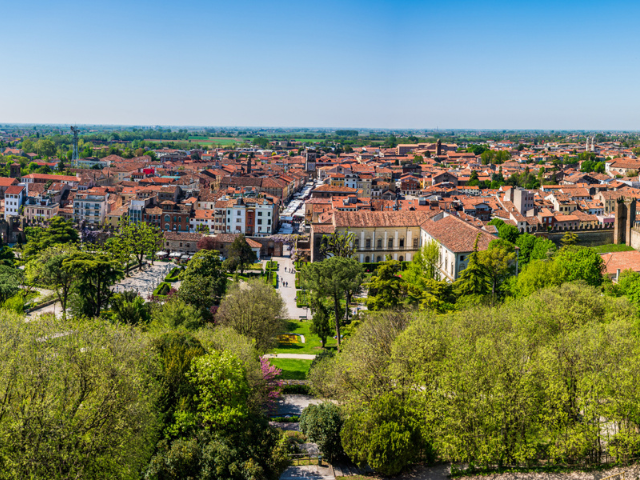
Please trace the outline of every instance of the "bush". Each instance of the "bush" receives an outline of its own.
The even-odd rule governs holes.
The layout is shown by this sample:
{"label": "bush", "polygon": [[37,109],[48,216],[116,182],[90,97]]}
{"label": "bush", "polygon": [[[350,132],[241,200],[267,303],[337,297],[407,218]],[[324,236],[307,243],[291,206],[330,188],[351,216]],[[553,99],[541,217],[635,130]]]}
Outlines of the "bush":
{"label": "bush", "polygon": [[179,275],[183,269],[179,267],[174,267],[171,271],[166,277],[164,281],[167,282],[175,282],[179,280]]}
{"label": "bush", "polygon": [[306,291],[302,290],[302,291],[297,292],[296,301],[296,306],[299,308],[309,307],[308,294]]}
{"label": "bush", "polygon": [[266,267],[267,270],[278,270],[279,266],[277,261],[274,261],[272,260],[267,262]]}
{"label": "bush", "polygon": [[272,280],[272,284],[274,288],[277,288],[278,284],[278,275],[274,272],[273,271]]}
{"label": "bush", "polygon": [[156,288],[153,292],[153,296],[156,297],[164,297],[167,295],[171,288],[170,284],[166,282],[161,282]]}
{"label": "bush", "polygon": [[309,386],[305,384],[292,384],[290,385],[284,385],[281,390],[283,394],[297,394],[310,395],[311,391]]}
{"label": "bush", "polygon": [[330,463],[344,456],[344,452],[341,441],[340,433],[343,423],[342,417],[338,406],[330,402],[325,402],[317,405],[311,405],[304,409],[300,418],[300,429],[307,437],[312,442],[317,444],[322,454],[326,457]]}

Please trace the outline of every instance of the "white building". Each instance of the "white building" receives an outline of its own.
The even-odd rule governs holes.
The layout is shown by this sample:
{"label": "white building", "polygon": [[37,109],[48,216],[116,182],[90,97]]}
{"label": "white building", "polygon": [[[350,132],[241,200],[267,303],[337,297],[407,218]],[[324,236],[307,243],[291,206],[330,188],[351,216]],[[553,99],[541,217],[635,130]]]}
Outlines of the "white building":
{"label": "white building", "polygon": [[107,202],[109,195],[105,189],[92,189],[85,192],[76,194],[74,201],[74,210],[73,219],[77,222],[84,221],[91,224],[100,224],[104,223],[106,215],[108,212],[108,206]]}
{"label": "white building", "polygon": [[4,218],[7,219],[11,216],[19,216],[21,207],[25,201],[27,190],[25,186],[21,185],[14,185],[8,187],[5,192]]}

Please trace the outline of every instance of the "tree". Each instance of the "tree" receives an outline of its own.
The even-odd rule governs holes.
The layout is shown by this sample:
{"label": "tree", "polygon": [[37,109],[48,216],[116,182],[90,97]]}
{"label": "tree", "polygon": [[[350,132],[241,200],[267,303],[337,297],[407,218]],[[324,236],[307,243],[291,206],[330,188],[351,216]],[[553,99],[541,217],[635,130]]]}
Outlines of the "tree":
{"label": "tree", "polygon": [[501,239],[491,241],[487,250],[480,253],[478,257],[478,263],[483,266],[483,269],[491,285],[492,305],[495,304],[496,294],[499,288],[508,277],[515,263],[516,255],[514,246],[508,241]]}
{"label": "tree", "polygon": [[412,461],[417,460],[424,443],[420,433],[420,427],[417,419],[407,407],[393,394],[387,394],[375,398],[360,411],[350,416],[345,422],[342,434],[344,449],[353,462],[363,468],[367,465],[384,475],[397,475]]}
{"label": "tree", "polygon": [[215,237],[205,235],[198,241],[197,246],[198,250],[219,250],[221,247],[220,243],[216,239]]}
{"label": "tree", "polygon": [[313,311],[312,323],[310,327],[311,332],[319,337],[321,341],[321,347],[325,348],[326,341],[332,332],[332,328],[330,320],[330,316],[327,308],[321,299],[314,299],[312,302],[312,313]]}
{"label": "tree", "polygon": [[159,246],[162,245],[162,233],[158,227],[145,222],[131,222],[126,219],[120,222],[119,229],[117,235],[121,239],[118,243],[129,255],[133,255],[141,269],[145,256],[149,256],[153,258]]}
{"label": "tree", "polygon": [[403,281],[399,274],[401,270],[401,262],[392,259],[389,254],[385,261],[379,263],[375,273],[367,285],[369,289],[369,295],[366,302],[367,308],[372,311],[397,307],[400,302],[404,294],[405,286]]}
{"label": "tree", "polygon": [[539,290],[552,286],[560,286],[563,282],[564,274],[556,262],[549,260],[543,260],[533,259],[525,266],[513,283],[511,289],[511,293],[517,297],[525,297],[530,295]]}
{"label": "tree", "polygon": [[563,236],[561,240],[562,247],[573,246],[577,244],[579,240],[577,234],[573,233],[574,232],[567,231]]}
{"label": "tree", "polygon": [[474,250],[469,256],[469,260],[467,266],[460,274],[454,285],[454,290],[458,296],[484,296],[491,290],[491,282],[488,273],[485,268],[484,264],[479,261],[478,252],[478,242],[481,234],[479,232],[474,243]]}
{"label": "tree", "polygon": [[317,444],[320,451],[325,458],[331,463],[341,459],[344,455],[340,435],[343,423],[343,419],[338,406],[331,402],[325,402],[315,405],[310,405],[304,409],[300,417],[300,431],[312,442]]}
{"label": "tree", "polygon": [[520,233],[517,227],[513,225],[504,223],[506,224],[499,225],[498,230],[500,238],[501,238],[515,244]]}
{"label": "tree", "polygon": [[234,284],[221,303],[216,315],[216,323],[233,328],[238,333],[255,340],[257,350],[263,352],[267,350],[277,342],[277,335],[284,331],[284,323],[283,319],[287,317],[286,305],[279,293],[273,288],[260,279],[252,279],[244,284],[238,283]]}
{"label": "tree", "polygon": [[41,139],[36,142],[35,146],[35,150],[40,157],[50,157],[56,154],[56,146],[54,142],[48,139]]}
{"label": "tree", "polygon": [[151,312],[151,326],[155,329],[176,329],[183,328],[189,330],[195,330],[203,326],[204,322],[200,311],[195,307],[185,302],[176,296],[171,296],[166,302],[153,308]]}
{"label": "tree", "polygon": [[404,277],[407,282],[418,286],[423,279],[430,279],[439,280],[440,276],[440,245],[436,240],[425,243],[422,247],[414,256],[407,270],[405,270]]}
{"label": "tree", "polygon": [[140,296],[135,291],[126,291],[122,293],[114,295],[111,300],[111,307],[117,321],[131,325],[144,325],[148,323],[151,317],[150,308]]}
{"label": "tree", "polygon": [[3,475],[9,478],[107,478],[138,479],[153,451],[157,436],[156,402],[158,398],[158,384],[153,374],[157,365],[155,356],[149,354],[149,340],[140,331],[89,319],[62,321],[51,316],[41,315],[36,322],[25,323],[23,317],[5,313],[0,331],[0,403],[2,407],[0,418],[0,455]]}
{"label": "tree", "polygon": [[227,284],[227,278],[224,270],[223,270],[219,252],[214,250],[204,250],[196,253],[190,261],[183,273],[183,279],[178,294],[179,298],[198,309],[203,319],[207,321],[211,320],[212,316],[210,309],[215,304],[219,304],[226,290]]}
{"label": "tree", "polygon": [[523,266],[527,264],[531,260],[531,256],[533,252],[536,243],[537,237],[528,233],[523,233],[517,238],[516,242],[516,246],[519,247],[519,253],[518,260],[520,265]]}
{"label": "tree", "polygon": [[239,267],[241,275],[245,268],[257,261],[257,256],[248,243],[244,235],[240,234],[233,241],[228,250],[228,256],[227,261],[230,272],[234,272]]}
{"label": "tree", "polygon": [[555,244],[550,240],[546,238],[542,237],[537,237],[531,254],[530,259],[539,259],[541,260],[550,258],[556,252],[557,248]]}
{"label": "tree", "polygon": [[316,262],[305,265],[301,273],[302,282],[305,288],[318,298],[323,298],[327,297],[333,300],[334,305],[336,336],[339,351],[341,342],[340,329],[340,300],[345,297],[347,291],[355,291],[362,283],[364,275],[362,265],[353,258],[346,258],[338,256],[334,256],[320,262]]}
{"label": "tree", "polygon": [[18,269],[4,265],[0,265],[0,302],[5,302],[10,298],[18,294],[21,290],[20,288],[23,278],[22,272]]}
{"label": "tree", "polygon": [[66,317],[67,303],[73,286],[77,279],[77,272],[70,268],[69,263],[65,264],[65,261],[70,259],[79,254],[80,252],[75,244],[57,244],[49,247],[42,252],[34,259],[28,262],[26,266],[26,275],[30,282],[40,284],[54,290],[56,296],[62,307],[63,316]]}
{"label": "tree", "polygon": [[35,227],[27,227],[25,231],[27,239],[23,252],[26,257],[39,253],[52,245],[74,243],[78,241],[79,237],[78,233],[69,222],[65,221],[62,217],[57,216],[52,218],[47,228]]}
{"label": "tree", "polygon": [[561,248],[555,255],[554,260],[557,264],[562,274],[563,281],[570,282],[577,280],[584,280],[588,285],[595,286],[600,286],[603,281],[603,276],[604,264],[601,256],[594,250],[587,247],[570,246]]}
{"label": "tree", "polygon": [[117,264],[108,255],[101,253],[78,252],[62,260],[62,268],[70,271],[77,278],[74,289],[74,310],[78,313],[91,317],[98,317],[103,308],[107,305],[112,294],[110,287],[123,277],[122,271]]}
{"label": "tree", "polygon": [[347,230],[343,233],[335,232],[329,235],[323,235],[322,242],[320,248],[320,253],[325,257],[334,256],[346,258],[351,258],[356,254],[357,250],[355,243],[356,237],[354,233]]}

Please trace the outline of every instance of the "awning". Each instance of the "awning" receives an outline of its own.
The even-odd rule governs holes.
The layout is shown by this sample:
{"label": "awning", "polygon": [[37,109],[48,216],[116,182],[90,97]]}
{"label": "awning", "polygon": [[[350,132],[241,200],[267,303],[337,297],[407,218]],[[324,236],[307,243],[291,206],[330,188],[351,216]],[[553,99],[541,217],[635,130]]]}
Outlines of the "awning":
{"label": "awning", "polygon": [[172,252],[169,256],[173,258],[178,258],[182,256],[182,253],[178,252],[174,252],[173,254]]}
{"label": "awning", "polygon": [[161,251],[156,253],[156,256],[160,257],[167,256],[168,254],[168,253],[164,251]]}

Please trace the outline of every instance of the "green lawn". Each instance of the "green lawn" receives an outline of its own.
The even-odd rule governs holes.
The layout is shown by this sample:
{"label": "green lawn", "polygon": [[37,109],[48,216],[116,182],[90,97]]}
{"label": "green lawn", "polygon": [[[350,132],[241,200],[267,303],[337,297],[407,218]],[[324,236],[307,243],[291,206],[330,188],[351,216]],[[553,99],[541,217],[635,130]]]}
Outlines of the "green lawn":
{"label": "green lawn", "polygon": [[[277,348],[272,349],[269,353],[286,353],[309,354],[317,354],[322,351],[320,338],[310,332],[311,321],[305,321],[301,322],[297,321],[287,321],[287,333],[292,333],[304,335],[306,342],[304,343],[288,344],[279,344]],[[331,337],[327,339],[326,346],[327,348],[336,349],[336,341]]]}
{"label": "green lawn", "polygon": [[635,250],[631,247],[623,244],[607,244],[609,245],[604,245],[592,247],[597,253],[601,254],[613,252],[630,251]]}
{"label": "green lawn", "polygon": [[313,360],[285,359],[274,359],[270,359],[271,364],[282,370],[280,378],[288,380],[305,380],[309,371],[312,361]]}

